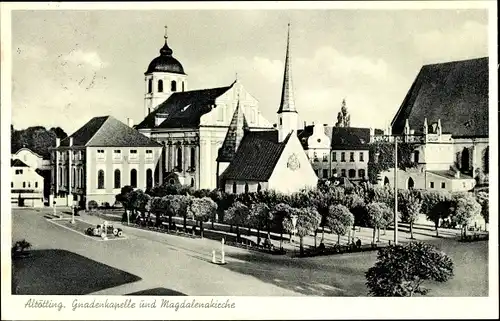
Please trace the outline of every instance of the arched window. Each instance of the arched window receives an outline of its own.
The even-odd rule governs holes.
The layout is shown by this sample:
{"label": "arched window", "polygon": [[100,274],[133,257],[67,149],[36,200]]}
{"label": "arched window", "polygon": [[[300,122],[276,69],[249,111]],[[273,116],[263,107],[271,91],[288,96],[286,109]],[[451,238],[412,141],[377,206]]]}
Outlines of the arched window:
{"label": "arched window", "polygon": [[35,188],[38,188],[38,182],[35,182]]}
{"label": "arched window", "polygon": [[233,193],[236,193],[237,191],[237,186],[236,182],[233,182]]}
{"label": "arched window", "polygon": [[179,170],[180,172],[182,169],[182,147],[178,147],[177,150],[177,166],[176,166]]}
{"label": "arched window", "polygon": [[195,167],[195,151],[196,151],[194,147],[191,148],[190,159],[190,166],[193,170]]}
{"label": "arched window", "polygon": [[177,90],[177,84],[175,80],[174,80],[172,81],[171,82],[171,91],[174,92]]}
{"label": "arched window", "polygon": [[390,184],[389,178],[387,177],[385,177],[384,180],[384,186],[389,186]]}
{"label": "arched window", "polygon": [[130,172],[130,185],[134,188],[138,187],[137,186],[137,171],[136,169],[132,169]]}
{"label": "arched window", "polygon": [[182,90],[184,93],[185,89],[185,85],[183,81],[182,83]]}
{"label": "arched window", "polygon": [[365,178],[365,170],[363,169],[359,169],[358,172],[358,176],[361,178]]}
{"label": "arched window", "polygon": [[26,188],[26,182],[23,182],[23,188]]}
{"label": "arched window", "polygon": [[151,189],[153,185],[153,176],[152,169],[147,169],[146,172],[146,189]]}
{"label": "arched window", "polygon": [[348,172],[349,176],[349,178],[355,178],[356,174],[356,170],[352,169],[351,168]]}
{"label": "arched window", "polygon": [[153,85],[153,81],[154,80],[150,79],[148,81],[148,93],[152,93]]}
{"label": "arched window", "polygon": [[114,188],[117,189],[121,188],[121,171],[119,169],[115,169],[114,174]]}
{"label": "arched window", "polygon": [[157,167],[154,172],[154,184],[155,186],[159,184],[160,184],[159,179],[160,181],[159,176],[160,169],[161,168]]}
{"label": "arched window", "polygon": [[195,183],[194,178],[191,178],[191,187],[194,187]]}
{"label": "arched window", "polygon": [[99,170],[98,173],[98,179],[97,177],[98,183],[98,189],[104,189],[105,185],[105,181],[104,172],[103,170]]}
{"label": "arched window", "polygon": [[248,183],[245,183],[245,193],[248,193],[249,191],[249,187]]}
{"label": "arched window", "polygon": [[419,151],[414,151],[414,161],[415,163],[419,163]]}
{"label": "arched window", "polygon": [[73,168],[72,173],[72,187],[75,187],[76,185],[76,178],[77,180],[76,170],[77,169]]}
{"label": "arched window", "polygon": [[261,192],[262,187],[260,183],[258,183],[257,190],[257,192]]}
{"label": "arched window", "polygon": [[341,177],[346,177],[346,170],[345,169],[341,169]]}
{"label": "arched window", "polygon": [[410,177],[408,180],[408,189],[413,189],[414,187],[414,180]]}
{"label": "arched window", "polygon": [[158,83],[158,92],[163,92],[163,80],[159,80]]}
{"label": "arched window", "polygon": [[470,168],[470,157],[469,150],[468,148],[464,148],[462,151],[461,158],[461,167],[462,171],[468,172]]}
{"label": "arched window", "polygon": [[85,185],[85,179],[84,172],[83,168],[80,168],[80,187],[84,187]]}

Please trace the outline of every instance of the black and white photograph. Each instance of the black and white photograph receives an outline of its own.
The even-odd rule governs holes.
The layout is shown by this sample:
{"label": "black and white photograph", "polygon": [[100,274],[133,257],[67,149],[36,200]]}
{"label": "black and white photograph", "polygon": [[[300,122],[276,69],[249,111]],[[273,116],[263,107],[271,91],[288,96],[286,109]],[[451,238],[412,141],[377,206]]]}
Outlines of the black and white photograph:
{"label": "black and white photograph", "polygon": [[[498,317],[498,106],[497,15],[495,1],[397,2],[277,2],[271,3],[232,2],[84,3],[2,3],[1,81],[2,157],[2,297],[2,319],[143,319],[340,318]],[[391,297],[406,297],[399,303],[401,310],[371,315],[369,309],[394,309]],[[440,297],[428,307],[416,299]]]}

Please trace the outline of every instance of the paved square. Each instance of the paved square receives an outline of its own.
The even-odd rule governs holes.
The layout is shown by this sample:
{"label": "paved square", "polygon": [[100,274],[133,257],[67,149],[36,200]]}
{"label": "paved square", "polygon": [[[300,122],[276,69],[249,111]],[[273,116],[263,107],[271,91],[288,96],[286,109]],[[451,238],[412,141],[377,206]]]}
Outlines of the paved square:
{"label": "paved square", "polygon": [[[107,279],[105,274],[99,273],[77,277],[82,268],[78,260],[64,260],[64,269],[71,277],[66,277],[56,269],[48,267],[34,272],[41,274],[57,275],[63,283],[72,284],[73,288],[85,287],[90,282],[102,284],[93,294],[118,295],[137,293],[172,293],[190,295],[225,295],[290,296],[303,295],[326,296],[366,296],[368,291],[365,285],[364,272],[375,263],[376,252],[308,258],[294,258],[287,256],[277,256],[225,246],[227,265],[221,266],[210,263],[213,249],[220,255],[220,242],[207,239],[192,239],[126,227],[122,227],[127,238],[116,242],[97,242],[73,230],[61,227],[60,222],[51,222],[44,217],[51,210],[13,210],[12,226],[13,240],[25,239],[33,244],[33,251],[65,251],[94,263],[88,264],[103,265],[132,277],[123,283],[116,284]],[[454,239],[428,239],[451,256],[455,264],[455,277],[445,284],[427,284],[431,289],[430,296],[488,296],[488,247],[486,242],[461,243]],[[93,224],[103,223],[101,218],[84,214],[76,219]],[[36,288],[27,293],[36,294]],[[116,227],[121,223],[112,222]],[[30,269],[29,264],[23,268]]]}

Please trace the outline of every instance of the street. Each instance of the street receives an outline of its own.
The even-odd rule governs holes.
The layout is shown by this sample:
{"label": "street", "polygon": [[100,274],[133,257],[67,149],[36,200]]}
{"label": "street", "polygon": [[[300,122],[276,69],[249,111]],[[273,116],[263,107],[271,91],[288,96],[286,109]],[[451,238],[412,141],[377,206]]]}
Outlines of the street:
{"label": "street", "polygon": [[[32,244],[33,257],[22,259],[17,264],[15,279],[19,294],[34,294],[155,295],[286,296],[308,295],[319,296],[367,296],[364,274],[375,262],[376,252],[360,253],[308,258],[293,258],[289,256],[278,256],[225,246],[226,265],[218,265],[211,263],[213,249],[220,256],[221,243],[208,239],[193,239],[132,228],[113,222],[123,228],[126,238],[106,241],[99,241],[53,223],[44,216],[51,213],[51,209],[14,209],[12,213],[12,229],[13,241],[25,239]],[[462,243],[450,238],[427,239],[451,256],[455,265],[455,277],[444,284],[425,284],[431,290],[428,296],[488,296],[488,249],[487,242]],[[78,219],[92,224],[101,223],[102,219],[82,213]]]}

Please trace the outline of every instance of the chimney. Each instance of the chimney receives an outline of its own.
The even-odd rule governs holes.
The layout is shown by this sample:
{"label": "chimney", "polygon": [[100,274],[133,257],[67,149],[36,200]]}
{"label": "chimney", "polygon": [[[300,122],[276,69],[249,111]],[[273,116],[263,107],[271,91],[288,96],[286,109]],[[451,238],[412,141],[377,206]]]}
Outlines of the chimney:
{"label": "chimney", "polygon": [[305,120],[304,122],[304,129],[305,129],[307,125]]}
{"label": "chimney", "polygon": [[56,147],[59,147],[60,145],[60,138],[56,138]]}
{"label": "chimney", "polygon": [[127,123],[129,127],[133,128],[134,124],[134,122],[132,118],[127,118]]}
{"label": "chimney", "polygon": [[73,137],[69,137],[69,145],[70,147],[73,146]]}
{"label": "chimney", "polygon": [[440,119],[438,119],[437,128],[437,134],[440,135],[442,134],[442,128]]}
{"label": "chimney", "polygon": [[374,128],[370,128],[370,135],[372,138],[375,134],[375,132]]}

